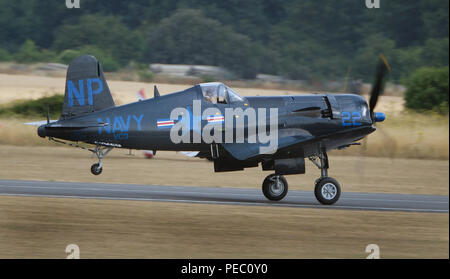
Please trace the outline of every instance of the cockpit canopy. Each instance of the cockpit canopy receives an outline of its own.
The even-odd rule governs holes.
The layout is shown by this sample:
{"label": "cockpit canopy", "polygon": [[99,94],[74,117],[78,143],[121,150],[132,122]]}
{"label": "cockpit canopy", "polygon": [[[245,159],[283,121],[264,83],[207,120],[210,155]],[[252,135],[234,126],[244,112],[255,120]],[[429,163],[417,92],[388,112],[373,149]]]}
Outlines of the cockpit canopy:
{"label": "cockpit canopy", "polygon": [[215,104],[225,104],[239,102],[244,102],[243,98],[237,94],[234,90],[220,82],[213,82],[209,83],[203,83],[199,84],[201,88],[204,99],[208,102]]}

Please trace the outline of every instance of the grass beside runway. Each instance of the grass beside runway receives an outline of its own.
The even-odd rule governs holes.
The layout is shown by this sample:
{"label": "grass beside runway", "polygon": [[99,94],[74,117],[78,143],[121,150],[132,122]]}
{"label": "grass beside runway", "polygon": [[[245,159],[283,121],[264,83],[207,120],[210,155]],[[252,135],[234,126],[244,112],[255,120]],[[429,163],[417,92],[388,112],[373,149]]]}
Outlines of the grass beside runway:
{"label": "grass beside runway", "polygon": [[70,244],[77,244],[81,251],[81,258],[286,258],[364,258],[368,255],[365,251],[367,244],[377,244],[380,248],[381,258],[449,258],[449,214],[356,211],[285,208],[266,208],[220,205],[209,205],[149,202],[54,198],[16,197],[0,196],[0,258],[66,258],[65,247]]}

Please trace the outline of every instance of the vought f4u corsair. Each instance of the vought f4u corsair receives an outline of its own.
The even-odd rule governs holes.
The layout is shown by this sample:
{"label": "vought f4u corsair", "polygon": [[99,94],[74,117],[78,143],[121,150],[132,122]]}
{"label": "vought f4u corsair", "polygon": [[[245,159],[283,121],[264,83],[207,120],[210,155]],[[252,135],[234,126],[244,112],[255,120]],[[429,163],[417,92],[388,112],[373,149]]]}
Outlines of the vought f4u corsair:
{"label": "vought f4u corsair", "polygon": [[[358,141],[376,130],[375,123],[385,120],[385,114],[373,111],[382,91],[384,78],[390,67],[384,58],[378,65],[377,74],[368,105],[362,96],[350,94],[323,94],[292,96],[242,97],[229,87],[219,82],[198,84],[183,91],[161,96],[155,85],[154,98],[119,106],[115,105],[99,62],[94,56],[86,55],[74,58],[67,71],[63,109],[60,120],[50,121],[47,114],[47,123],[38,127],[38,135],[54,141],[88,149],[98,157],[98,162],[91,166],[91,173],[99,176],[103,167],[102,159],[114,148],[146,150],[185,151],[213,161],[215,172],[237,171],[261,165],[263,171],[273,171],[265,179],[262,185],[263,194],[271,201],[279,201],[287,195],[288,185],[284,175],[305,174],[305,158],[310,159],[321,171],[321,176],[315,182],[315,196],[320,203],[330,205],[339,199],[341,192],[339,183],[328,175],[329,166],[327,152],[334,149],[340,149],[359,144]],[[92,144],[91,148],[82,147],[79,143]]]}

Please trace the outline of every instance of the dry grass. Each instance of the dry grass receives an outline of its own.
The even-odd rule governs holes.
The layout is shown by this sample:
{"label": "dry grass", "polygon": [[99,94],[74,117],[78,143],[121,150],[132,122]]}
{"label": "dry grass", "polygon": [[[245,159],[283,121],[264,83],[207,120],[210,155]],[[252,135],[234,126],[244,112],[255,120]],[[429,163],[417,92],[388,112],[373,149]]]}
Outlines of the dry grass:
{"label": "dry grass", "polygon": [[[20,99],[36,99],[41,97],[57,94],[63,94],[65,86],[65,77],[52,77],[21,75],[14,75],[0,74],[0,104]],[[153,86],[157,85],[161,94],[166,94],[181,91],[195,84],[195,82],[184,84],[173,84],[157,82],[148,83],[132,81],[126,81],[108,80],[108,84],[116,104],[126,104],[137,100],[136,92],[143,88],[149,98],[153,95]],[[235,89],[244,96],[257,95],[265,96],[276,95],[303,94],[308,92],[295,90],[269,89],[241,88]]]}
{"label": "dry grass", "polygon": [[[64,78],[66,75],[66,70],[61,69],[43,70],[48,63],[20,64],[8,62],[0,62],[0,73],[8,75],[22,75],[46,77],[55,77]],[[264,80],[255,80],[219,80],[233,87],[240,88],[252,88],[276,90],[310,91],[314,86],[308,85],[301,81],[275,82]],[[152,83],[161,84],[170,84],[191,85],[206,81],[201,77],[185,76],[187,77],[175,76],[170,76],[163,74],[153,73]],[[131,69],[125,68],[115,72],[110,72],[104,73],[108,80],[140,82],[142,79],[137,69]],[[385,88],[384,93],[385,96],[403,96],[405,89],[401,86],[388,83]],[[371,84],[364,84],[361,88],[362,94],[369,94],[371,88]],[[343,85],[342,88],[337,88],[332,92],[345,92],[346,86]]]}
{"label": "dry grass", "polygon": [[449,116],[442,116],[435,114],[422,114],[410,112],[403,112],[401,113],[387,113],[387,118],[385,122],[377,124],[377,131],[367,137],[365,140],[361,141],[362,147],[350,148],[342,152],[338,151],[333,154],[359,155],[381,157],[400,158],[424,158],[449,160]]}
{"label": "dry grass", "polygon": [[[241,172],[214,173],[212,163],[207,160],[187,157],[179,153],[169,152],[158,152],[156,158],[149,160],[144,158],[142,152],[137,151],[135,156],[127,156],[128,150],[114,150],[105,158],[103,173],[99,176],[93,176],[90,172],[90,167],[97,159],[86,151],[73,148],[59,147],[36,147],[6,146],[0,145],[0,179],[21,179],[30,180],[119,183],[151,184],[156,185],[179,185],[209,187],[245,187],[260,189],[262,181],[271,172],[264,172],[259,168],[251,168]],[[440,160],[397,159],[343,156],[330,156],[330,176],[335,177],[341,184],[344,192],[371,192],[449,195],[449,162]],[[306,174],[286,176],[291,190],[312,190],[315,179],[321,174],[317,168],[308,162]]]}
{"label": "dry grass", "polygon": [[[65,77],[53,77],[22,75],[9,75],[0,73],[0,104],[22,99],[36,99],[45,96],[50,96],[56,94],[63,94],[65,86]],[[167,82],[174,82],[170,80],[164,81],[157,81],[150,83],[131,81],[108,80],[108,84],[116,104],[126,104],[137,100],[136,92],[143,88],[149,98],[153,95],[153,86],[157,85],[162,95],[183,90],[198,82],[193,80],[183,84],[174,84]],[[248,88],[248,84],[239,82],[229,84],[234,86],[237,92],[244,96],[296,95],[308,93],[317,93],[300,89],[266,88]],[[400,111],[403,109],[403,98],[395,96],[384,96],[380,100],[379,109],[385,111],[389,110]]]}
{"label": "dry grass", "polygon": [[45,145],[49,146],[54,145],[48,141],[42,140],[37,134],[37,126],[24,125],[24,123],[32,121],[44,120],[45,116],[41,119],[31,119],[27,120],[23,119],[0,119],[0,144],[8,144],[20,146],[33,146]]}
{"label": "dry grass", "polygon": [[382,258],[449,258],[449,215],[445,214],[327,210],[183,204],[150,202],[89,200],[71,199],[16,197],[0,197],[0,258],[66,258],[65,247],[73,243],[79,245],[81,258],[364,258],[368,255],[365,251],[366,246],[373,243],[379,245]]}

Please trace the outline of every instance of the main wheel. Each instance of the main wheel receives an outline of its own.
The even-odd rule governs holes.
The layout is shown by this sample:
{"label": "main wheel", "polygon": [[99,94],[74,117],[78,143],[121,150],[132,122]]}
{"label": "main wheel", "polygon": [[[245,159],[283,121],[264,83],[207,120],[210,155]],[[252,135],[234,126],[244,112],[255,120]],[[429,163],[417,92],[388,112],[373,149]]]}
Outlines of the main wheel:
{"label": "main wheel", "polygon": [[94,163],[91,167],[91,172],[92,174],[97,175],[101,174],[102,170],[102,166],[101,168],[97,162],[95,165]]}
{"label": "main wheel", "polygon": [[316,197],[319,202],[326,205],[330,205],[333,204],[339,199],[341,192],[340,186],[338,182],[334,179],[330,177],[326,177],[317,181],[314,192]]}
{"label": "main wheel", "polygon": [[267,176],[264,181],[262,186],[262,190],[265,197],[270,200],[273,201],[278,201],[284,198],[286,195],[288,191],[288,184],[285,178],[281,175],[272,174],[268,176]]}

